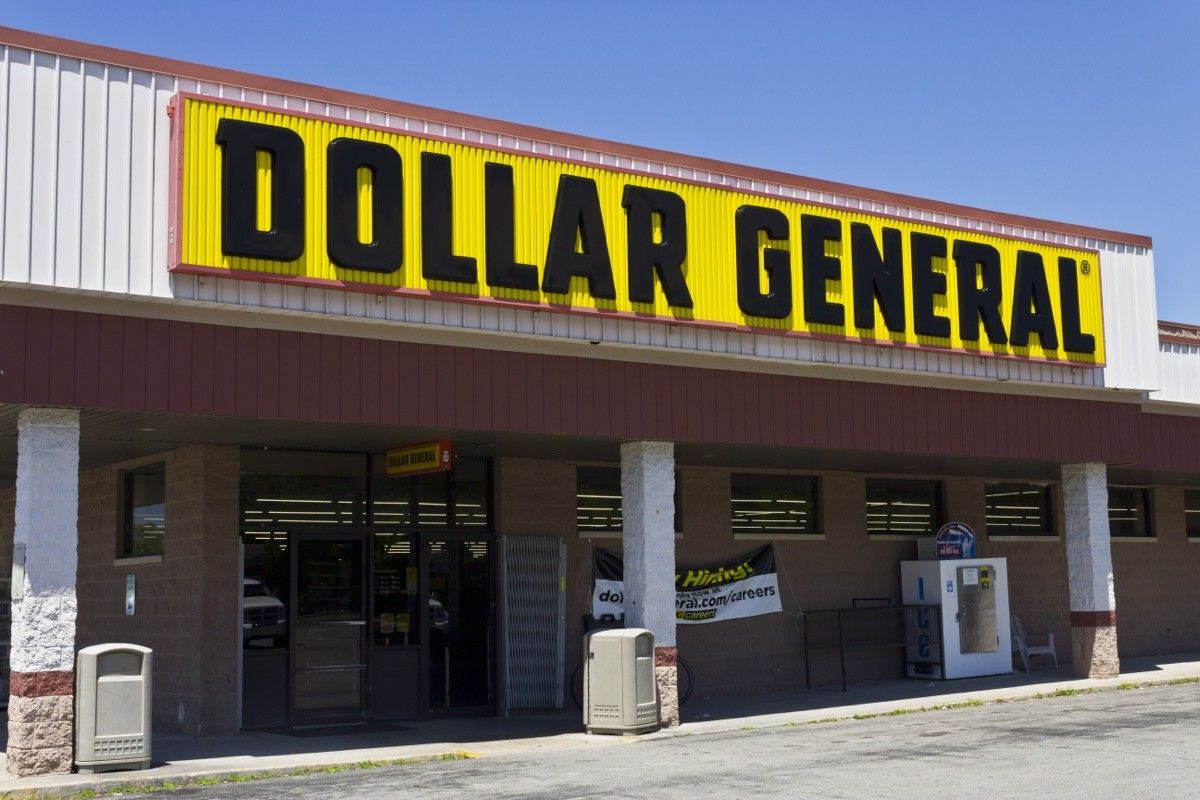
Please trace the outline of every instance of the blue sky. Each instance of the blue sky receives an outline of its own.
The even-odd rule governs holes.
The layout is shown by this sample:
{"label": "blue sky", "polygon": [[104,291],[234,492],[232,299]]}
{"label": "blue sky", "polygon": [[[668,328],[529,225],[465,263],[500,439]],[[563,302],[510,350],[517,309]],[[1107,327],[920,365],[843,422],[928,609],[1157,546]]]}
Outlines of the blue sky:
{"label": "blue sky", "polygon": [[1151,235],[1155,243],[1160,318],[1200,323],[1195,240],[1200,224],[1200,3],[1012,2],[987,4],[898,2],[758,3],[679,2],[371,3],[167,2],[52,2],[6,4],[0,24],[151,53],[375,94],[460,111],[981,207]]}

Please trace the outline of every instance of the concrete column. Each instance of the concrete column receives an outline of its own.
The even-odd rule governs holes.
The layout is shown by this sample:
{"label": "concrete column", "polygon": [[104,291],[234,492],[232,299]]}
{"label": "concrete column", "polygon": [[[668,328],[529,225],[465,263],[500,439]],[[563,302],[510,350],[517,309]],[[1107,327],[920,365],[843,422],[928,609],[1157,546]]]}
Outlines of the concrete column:
{"label": "concrete column", "polygon": [[14,546],[26,546],[23,596],[12,603],[10,698],[8,712],[7,770],[15,776],[70,773],[73,766],[74,657],[77,609],[76,590],[78,490],[79,480],[79,414],[77,410],[30,408],[19,413]]}
{"label": "concrete column", "polygon": [[1119,674],[1115,599],[1110,538],[1106,466],[1102,463],[1063,464],[1062,476],[1066,532],[1066,543],[1074,672],[1077,677],[1111,677]]}
{"label": "concrete column", "polygon": [[623,547],[626,626],[650,629],[655,635],[655,669],[660,705],[660,719],[664,727],[679,725],[675,624],[674,445],[670,442],[628,442],[621,445],[621,483],[623,503]]}

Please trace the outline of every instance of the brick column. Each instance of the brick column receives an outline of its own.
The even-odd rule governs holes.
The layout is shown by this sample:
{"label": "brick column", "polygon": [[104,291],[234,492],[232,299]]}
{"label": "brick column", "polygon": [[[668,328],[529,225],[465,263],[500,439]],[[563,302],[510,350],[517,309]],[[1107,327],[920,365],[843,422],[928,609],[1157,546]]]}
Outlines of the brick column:
{"label": "brick column", "polygon": [[626,626],[646,628],[655,635],[655,671],[659,697],[661,723],[664,727],[679,725],[675,625],[674,447],[672,442],[629,442],[621,444],[621,483],[623,503],[623,537]]}
{"label": "brick column", "polygon": [[1115,597],[1111,553],[1106,466],[1102,463],[1063,464],[1062,476],[1066,530],[1066,546],[1070,601],[1074,674],[1079,677],[1112,677],[1119,674]]}
{"label": "brick column", "polygon": [[10,698],[8,712],[7,770],[15,776],[70,773],[73,765],[74,652],[77,609],[76,592],[79,437],[79,411],[31,407],[19,413],[14,545],[26,545],[23,597],[12,603]]}

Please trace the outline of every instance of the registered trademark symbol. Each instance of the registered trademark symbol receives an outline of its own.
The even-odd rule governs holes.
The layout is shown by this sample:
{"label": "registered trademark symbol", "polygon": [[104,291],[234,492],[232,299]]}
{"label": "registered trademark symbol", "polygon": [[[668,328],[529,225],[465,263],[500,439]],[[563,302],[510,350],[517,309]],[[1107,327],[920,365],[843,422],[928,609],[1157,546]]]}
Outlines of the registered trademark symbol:
{"label": "registered trademark symbol", "polygon": [[1086,275],[1090,274],[1091,268],[1090,263],[1086,260],[1081,261],[1081,270],[1082,274]]}

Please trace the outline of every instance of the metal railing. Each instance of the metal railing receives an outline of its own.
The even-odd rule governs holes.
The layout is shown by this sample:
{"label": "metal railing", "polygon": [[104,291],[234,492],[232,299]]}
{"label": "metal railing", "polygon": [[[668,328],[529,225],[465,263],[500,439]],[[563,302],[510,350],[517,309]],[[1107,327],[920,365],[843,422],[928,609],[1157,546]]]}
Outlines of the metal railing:
{"label": "metal railing", "polygon": [[905,624],[905,607],[892,604],[889,598],[853,598],[851,607],[806,611],[801,614],[804,643],[805,686],[812,690],[812,656],[819,652],[837,651],[840,676],[840,692],[847,690],[847,653],[883,649],[904,650],[906,645]]}

